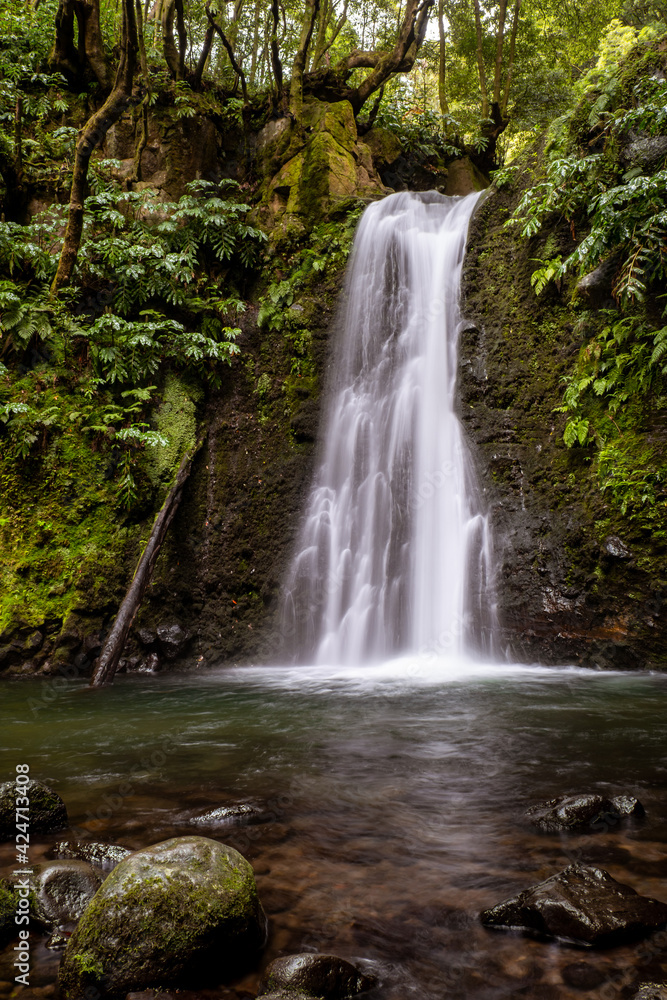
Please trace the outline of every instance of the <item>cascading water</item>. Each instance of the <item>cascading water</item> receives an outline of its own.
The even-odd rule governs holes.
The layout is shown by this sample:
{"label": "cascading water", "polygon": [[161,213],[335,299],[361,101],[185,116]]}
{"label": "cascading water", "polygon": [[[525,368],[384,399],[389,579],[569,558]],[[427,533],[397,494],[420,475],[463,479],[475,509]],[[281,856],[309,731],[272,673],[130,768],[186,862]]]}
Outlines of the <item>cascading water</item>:
{"label": "cascading water", "polygon": [[284,626],[298,660],[324,664],[362,664],[410,652],[492,653],[494,613],[489,529],[470,456],[455,409],[460,277],[468,224],[478,195],[452,199],[436,194],[399,193],[369,206],[361,220],[348,273],[345,322],[333,355],[334,384],[331,388],[321,458],[286,588]]}

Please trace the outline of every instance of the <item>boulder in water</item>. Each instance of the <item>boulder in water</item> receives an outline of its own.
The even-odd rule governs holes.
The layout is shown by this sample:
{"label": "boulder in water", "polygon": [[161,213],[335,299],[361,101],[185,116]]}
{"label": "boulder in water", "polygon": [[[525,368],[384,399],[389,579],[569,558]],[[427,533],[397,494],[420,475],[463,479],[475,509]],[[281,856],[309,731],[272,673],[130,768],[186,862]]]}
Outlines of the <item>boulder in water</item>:
{"label": "boulder in water", "polygon": [[30,833],[57,832],[67,828],[68,824],[67,810],[61,797],[45,785],[31,778],[27,783],[6,782],[0,785],[0,841],[13,840],[17,833],[16,820],[17,797],[21,796],[29,798],[29,821]]}
{"label": "boulder in water", "polygon": [[63,1000],[83,999],[91,988],[104,997],[121,998],[131,991],[158,985],[162,987],[216,983],[244,969],[256,956],[266,939],[266,918],[258,900],[253,871],[249,863],[232,848],[203,837],[177,837],[129,855],[111,872],[83,915],[67,946],[58,979]]}
{"label": "boulder in water", "polygon": [[574,864],[559,873],[482,913],[480,917],[482,923],[489,928],[514,928],[580,944],[595,946],[606,946],[646,936],[667,924],[667,904],[638,894],[630,887],[614,880],[606,871],[590,866]]}
{"label": "boulder in water", "polygon": [[543,832],[576,831],[605,831],[617,825],[622,818],[644,816],[644,808],[635,797],[628,795],[621,795],[609,798],[596,794],[587,794],[578,796],[561,796],[533,806],[526,811],[525,816],[528,821]]}
{"label": "boulder in water", "polygon": [[30,879],[31,892],[30,907],[31,916],[39,924],[47,928],[54,928],[69,924],[79,919],[103,882],[103,876],[86,861],[69,859],[49,862],[33,865],[33,873]]}
{"label": "boulder in water", "polygon": [[194,825],[215,827],[222,826],[248,824],[261,822],[264,818],[263,814],[253,805],[246,803],[240,803],[232,805],[217,807],[191,818],[190,823]]}
{"label": "boulder in water", "polygon": [[60,859],[76,859],[88,862],[96,867],[109,870],[113,868],[133,851],[119,845],[89,841],[62,841],[55,844],[51,852],[51,856]]}
{"label": "boulder in water", "polygon": [[273,996],[286,998],[298,994],[330,1000],[341,1000],[367,990],[376,985],[377,979],[373,976],[365,975],[352,964],[336,956],[306,953],[277,958],[266,969],[261,982],[258,996],[268,998]]}

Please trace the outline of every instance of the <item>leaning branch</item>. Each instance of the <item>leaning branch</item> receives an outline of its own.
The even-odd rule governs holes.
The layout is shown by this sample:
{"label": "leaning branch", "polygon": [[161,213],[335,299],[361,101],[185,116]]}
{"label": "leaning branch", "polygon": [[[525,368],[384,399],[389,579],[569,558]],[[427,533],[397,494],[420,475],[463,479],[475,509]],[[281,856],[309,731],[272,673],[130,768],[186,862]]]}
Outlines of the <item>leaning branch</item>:
{"label": "leaning branch", "polygon": [[89,687],[101,687],[112,683],[120,659],[132,624],[152,576],[161,548],[169,527],[176,513],[182,497],[184,486],[190,474],[194,458],[203,444],[204,437],[201,437],[193,450],[184,456],[173,484],[155,521],[148,541],[142,554],[130,586],[121,604],[114,622],[97,663]]}
{"label": "leaning branch", "polygon": [[233,69],[240,81],[245,105],[249,102],[246,79],[243,71],[236,59],[232,45],[221,27],[215,19],[215,15],[211,12],[210,5],[210,1],[206,3],[206,13],[210,25],[219,36],[227,52]]}
{"label": "leaning branch", "polygon": [[77,259],[83,227],[85,195],[89,163],[93,150],[102,143],[108,131],[120,118],[133,101],[133,79],[137,58],[138,40],[134,0],[123,0],[122,15],[122,40],[120,60],[113,89],[102,106],[89,120],[77,139],[66,231],[56,274],[51,289],[51,296],[55,296],[70,280]]}

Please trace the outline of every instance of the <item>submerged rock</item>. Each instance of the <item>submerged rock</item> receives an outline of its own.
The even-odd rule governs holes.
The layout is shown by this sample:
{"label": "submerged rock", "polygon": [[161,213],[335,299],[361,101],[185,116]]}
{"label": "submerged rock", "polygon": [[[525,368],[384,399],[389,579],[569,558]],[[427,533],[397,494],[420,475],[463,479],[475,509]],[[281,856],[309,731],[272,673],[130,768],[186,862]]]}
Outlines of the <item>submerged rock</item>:
{"label": "submerged rock", "polygon": [[562,978],[564,983],[577,989],[586,990],[594,989],[599,986],[604,982],[606,977],[604,972],[590,964],[586,962],[576,962],[565,966],[562,970]]}
{"label": "submerged rock", "polygon": [[29,821],[30,833],[57,832],[67,828],[68,824],[67,810],[61,797],[45,785],[31,778],[27,783],[18,785],[14,782],[3,783],[0,787],[0,841],[13,840],[17,833],[16,816],[17,796],[29,797]]}
{"label": "submerged rock", "polygon": [[590,866],[574,864],[559,873],[480,914],[481,923],[490,928],[514,928],[588,945],[601,946],[615,944],[645,936],[667,924],[667,904],[638,894],[630,887],[616,881],[606,871]]}
{"label": "submerged rock", "polygon": [[544,832],[573,831],[605,831],[618,824],[619,820],[632,816],[637,817],[644,815],[644,808],[634,796],[624,795],[607,798],[597,794],[588,794],[577,796],[561,796],[533,806],[526,811],[525,817],[531,824]]}
{"label": "submerged rock", "polygon": [[68,924],[78,920],[103,882],[103,876],[86,861],[68,859],[33,865],[33,873],[30,879],[31,891],[30,910],[32,918],[44,927],[53,928]]}
{"label": "submerged rock", "polygon": [[110,870],[131,853],[131,850],[120,845],[92,842],[62,841],[55,844],[51,853],[53,857],[61,859],[76,859],[86,861],[99,868]]}
{"label": "submerged rock", "polygon": [[194,825],[211,826],[256,823],[263,821],[263,814],[254,806],[247,803],[242,803],[214,808],[194,817],[189,822]]}
{"label": "submerged rock", "polygon": [[210,839],[195,836],[174,838],[130,855],[113,870],[86,910],[68,944],[60,970],[59,983],[63,999],[84,998],[90,988],[107,997],[124,997],[128,992],[158,985],[162,987],[216,983],[242,970],[254,958],[266,939],[266,918],[257,896],[253,870],[248,862],[235,850]]}
{"label": "submerged rock", "polygon": [[261,982],[258,996],[268,998],[272,996],[281,997],[297,994],[329,1000],[341,1000],[367,990],[375,986],[377,981],[374,976],[365,975],[352,964],[336,956],[304,953],[275,959],[266,969]]}

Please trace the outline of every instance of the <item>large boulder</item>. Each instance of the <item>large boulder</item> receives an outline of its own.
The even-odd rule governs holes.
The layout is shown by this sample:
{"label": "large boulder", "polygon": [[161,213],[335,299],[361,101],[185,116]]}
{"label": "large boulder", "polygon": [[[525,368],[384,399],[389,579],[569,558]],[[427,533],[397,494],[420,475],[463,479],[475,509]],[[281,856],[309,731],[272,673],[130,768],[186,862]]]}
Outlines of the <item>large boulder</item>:
{"label": "large boulder", "polygon": [[644,816],[644,808],[635,797],[628,795],[621,795],[609,798],[596,794],[587,794],[576,796],[561,796],[533,806],[526,811],[525,816],[531,824],[544,832],[579,831],[604,832],[617,825],[623,818]]}
{"label": "large boulder", "polygon": [[377,981],[375,977],[366,975],[350,963],[336,956],[305,953],[277,958],[266,969],[260,985],[259,996],[285,996],[297,994],[329,1000],[342,1000],[374,987]]}
{"label": "large boulder", "polygon": [[14,840],[17,831],[16,818],[16,801],[18,796],[29,797],[29,828],[31,834],[49,832],[57,832],[67,828],[68,820],[66,807],[59,795],[40,782],[30,779],[27,783],[18,785],[14,782],[3,783],[0,787],[0,841]]}
{"label": "large boulder", "polygon": [[580,944],[605,946],[645,936],[667,924],[667,904],[638,894],[632,888],[616,881],[606,871],[590,866],[574,864],[548,879],[481,913],[480,920],[486,927],[502,929],[514,928]]}
{"label": "large boulder", "polygon": [[30,902],[31,917],[39,924],[50,929],[73,923],[79,919],[103,882],[103,876],[84,860],[73,860],[69,859],[47,862],[33,865],[30,880],[31,895]]}
{"label": "large boulder", "polygon": [[155,986],[166,987],[217,983],[245,968],[254,958],[266,939],[266,918],[258,899],[253,871],[249,863],[235,850],[210,839],[192,836],[171,839],[130,855],[112,871],[86,910],[68,944],[60,970],[59,983],[63,1000],[80,1000],[90,988],[105,997],[124,997],[129,991]]}

